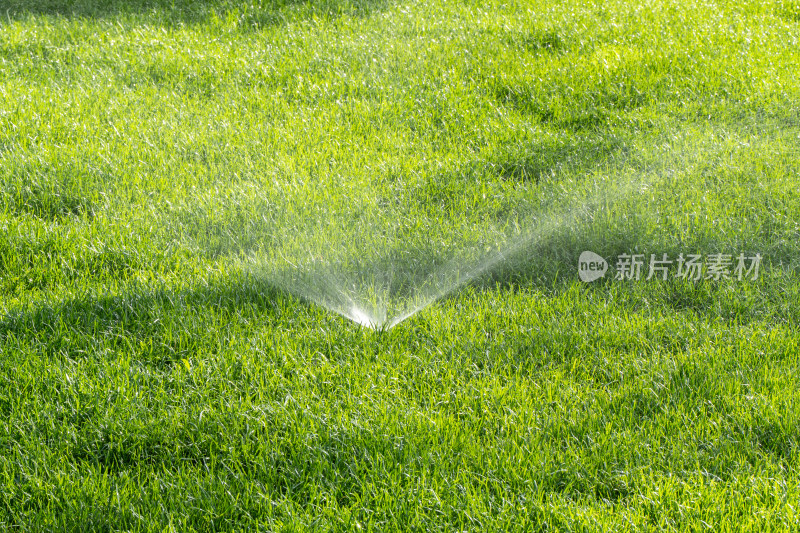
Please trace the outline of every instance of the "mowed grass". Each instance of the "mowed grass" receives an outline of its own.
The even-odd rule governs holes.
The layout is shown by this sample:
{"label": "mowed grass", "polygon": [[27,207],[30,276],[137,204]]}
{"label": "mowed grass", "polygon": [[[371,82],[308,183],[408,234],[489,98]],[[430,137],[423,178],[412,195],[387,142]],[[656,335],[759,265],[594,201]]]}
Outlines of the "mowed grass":
{"label": "mowed grass", "polygon": [[[0,526],[21,531],[379,531],[632,530],[786,531],[800,528],[800,339],[800,195],[800,4],[793,2],[401,2],[364,0],[308,2],[6,0],[0,20]],[[404,269],[447,249],[444,259],[497,234],[516,245],[509,259],[387,332],[364,329],[240,265],[239,255],[255,249],[338,261],[345,281],[359,281],[351,264],[379,271],[387,255]],[[577,280],[577,258],[586,249],[613,260],[621,253],[763,255],[758,280]],[[403,283],[425,282],[427,266]]]}

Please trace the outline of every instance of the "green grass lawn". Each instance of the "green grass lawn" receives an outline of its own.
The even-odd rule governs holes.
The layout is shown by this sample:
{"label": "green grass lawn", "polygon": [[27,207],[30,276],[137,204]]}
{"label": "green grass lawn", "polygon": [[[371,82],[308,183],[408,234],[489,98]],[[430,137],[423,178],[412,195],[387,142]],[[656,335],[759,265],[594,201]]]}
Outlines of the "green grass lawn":
{"label": "green grass lawn", "polygon": [[[685,531],[786,531],[800,529],[800,6],[797,0],[692,2],[610,2],[321,0],[3,0],[0,17],[0,529],[12,531]],[[579,281],[578,256],[587,249],[614,263],[621,254],[763,256],[758,278],[679,280],[673,267],[667,279]],[[361,309],[379,331],[357,325]]]}

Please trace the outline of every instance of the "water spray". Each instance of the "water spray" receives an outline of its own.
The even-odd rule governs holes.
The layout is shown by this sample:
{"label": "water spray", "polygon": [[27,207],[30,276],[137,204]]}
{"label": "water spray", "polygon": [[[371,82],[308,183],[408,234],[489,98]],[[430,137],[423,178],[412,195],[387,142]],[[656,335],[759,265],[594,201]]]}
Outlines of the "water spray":
{"label": "water spray", "polygon": [[[392,287],[395,271],[394,264],[380,272],[374,271],[373,277],[359,282],[353,268],[318,261],[301,264],[284,262],[291,265],[289,269],[259,268],[261,274],[280,288],[341,315],[364,327],[380,331],[391,329],[440,299],[469,283],[496,270],[544,239],[573,226],[582,219],[586,219],[634,190],[646,187],[648,182],[641,178],[616,182],[610,186],[593,181],[594,188],[577,200],[556,202],[554,207],[545,208],[537,217],[529,217],[525,226],[503,242],[490,244],[487,251],[475,251],[453,250],[450,259],[420,276],[412,275],[413,287],[398,294]],[[262,264],[257,253],[251,256],[251,266]],[[472,246],[477,250],[485,250],[481,242]]]}

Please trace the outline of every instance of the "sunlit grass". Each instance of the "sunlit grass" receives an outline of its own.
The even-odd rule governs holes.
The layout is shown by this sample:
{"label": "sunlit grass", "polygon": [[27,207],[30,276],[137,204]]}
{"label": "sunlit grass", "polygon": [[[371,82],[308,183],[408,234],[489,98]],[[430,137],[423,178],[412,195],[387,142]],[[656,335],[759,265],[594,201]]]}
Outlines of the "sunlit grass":
{"label": "sunlit grass", "polygon": [[[788,530],[798,525],[798,259],[800,252],[799,10],[791,1],[748,3],[417,2],[361,1],[294,2],[9,0],[0,14],[0,474],[0,525],[21,530],[607,530]],[[759,280],[577,281],[575,262],[584,249],[611,261],[620,254],[759,253],[765,258]],[[314,302],[364,322],[406,318],[387,332],[363,328]]]}

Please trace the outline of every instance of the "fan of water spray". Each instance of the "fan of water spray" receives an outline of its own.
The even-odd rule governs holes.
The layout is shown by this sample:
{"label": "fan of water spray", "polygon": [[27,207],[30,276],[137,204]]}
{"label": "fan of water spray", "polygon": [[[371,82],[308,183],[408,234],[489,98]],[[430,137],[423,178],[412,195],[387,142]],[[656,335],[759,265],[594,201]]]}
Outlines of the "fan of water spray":
{"label": "fan of water spray", "polygon": [[256,234],[267,236],[243,246],[242,266],[290,293],[335,312],[363,326],[376,329],[390,329],[461,286],[501,267],[560,231],[567,231],[592,217],[604,205],[641,184],[636,180],[620,180],[606,165],[605,170],[591,169],[562,180],[503,179],[489,173],[466,172],[437,176],[409,185],[382,189],[340,178],[332,189],[330,183],[307,184],[279,203],[274,197],[262,209],[269,214]]}
{"label": "fan of water spray", "polygon": [[454,290],[500,269],[527,269],[537,274],[542,263],[552,272],[573,267],[581,250],[577,244],[600,218],[604,224],[632,219],[620,206],[643,193],[661,176],[668,180],[674,169],[685,166],[696,146],[682,141],[676,131],[660,143],[635,138],[606,140],[599,134],[580,136],[545,132],[524,149],[516,148],[498,164],[496,150],[487,155],[478,154],[441,164],[424,158],[404,162],[375,151],[368,160],[308,164],[306,169],[292,156],[290,165],[273,169],[253,163],[253,173],[235,177],[221,176],[205,196],[194,197],[191,214],[181,224],[197,236],[197,248],[211,250],[217,256],[293,295],[333,311],[367,328],[390,329]]}

